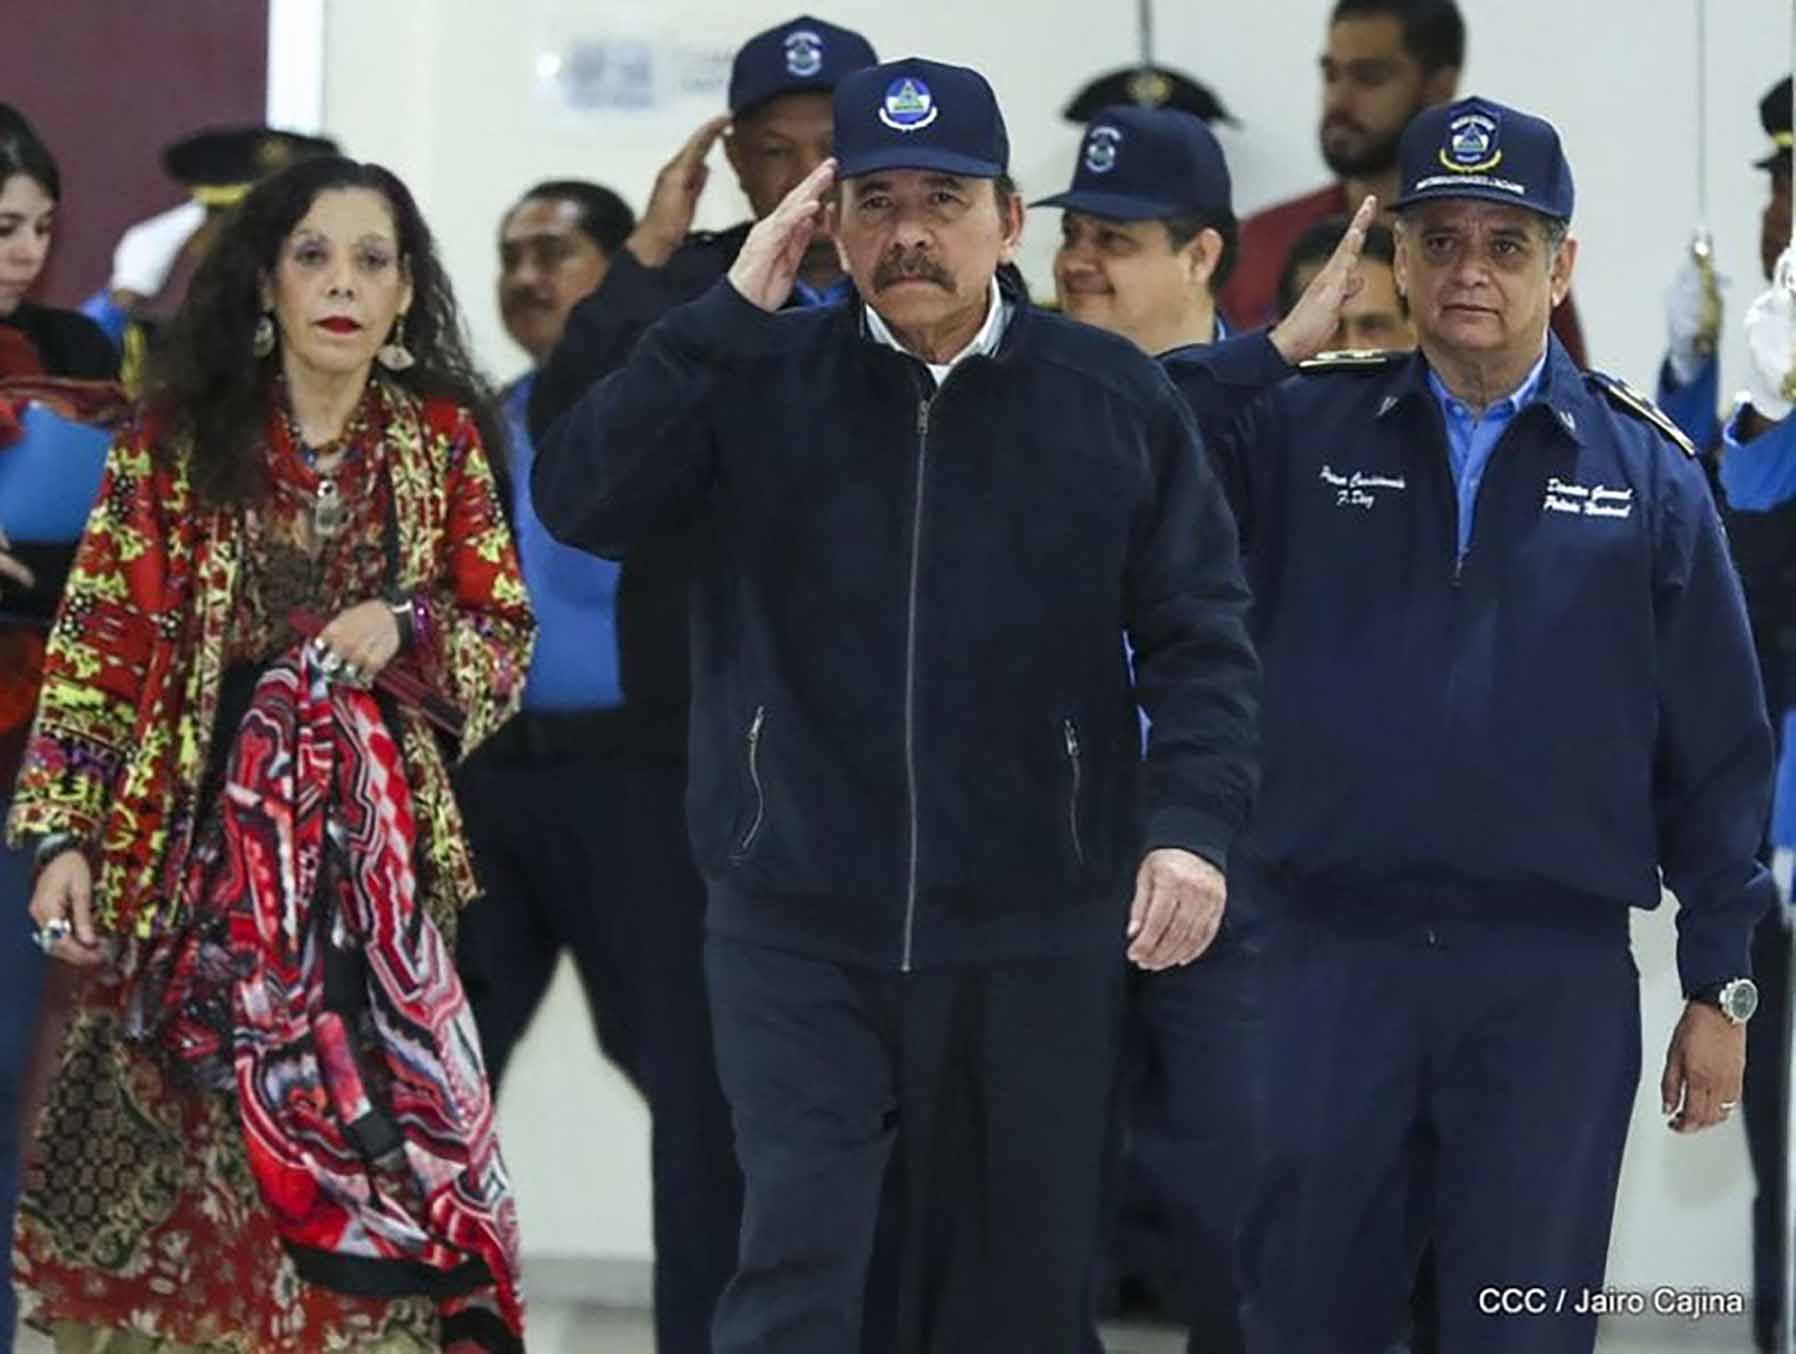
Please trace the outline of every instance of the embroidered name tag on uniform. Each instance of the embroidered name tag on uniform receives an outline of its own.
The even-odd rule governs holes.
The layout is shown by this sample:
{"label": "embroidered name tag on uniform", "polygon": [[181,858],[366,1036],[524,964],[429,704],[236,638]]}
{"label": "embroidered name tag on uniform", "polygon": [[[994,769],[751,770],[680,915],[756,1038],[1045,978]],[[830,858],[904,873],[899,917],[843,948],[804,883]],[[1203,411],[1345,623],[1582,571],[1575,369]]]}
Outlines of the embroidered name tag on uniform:
{"label": "embroidered name tag on uniform", "polygon": [[1345,475],[1337,473],[1326,463],[1321,469],[1319,479],[1335,493],[1335,507],[1369,510],[1376,504],[1382,491],[1406,491],[1407,478],[1375,475],[1357,471]]}
{"label": "embroidered name tag on uniform", "polygon": [[1548,480],[1542,511],[1589,517],[1614,518],[1629,518],[1633,509],[1634,490],[1622,488],[1611,489],[1602,485],[1588,486],[1564,482],[1553,476]]}

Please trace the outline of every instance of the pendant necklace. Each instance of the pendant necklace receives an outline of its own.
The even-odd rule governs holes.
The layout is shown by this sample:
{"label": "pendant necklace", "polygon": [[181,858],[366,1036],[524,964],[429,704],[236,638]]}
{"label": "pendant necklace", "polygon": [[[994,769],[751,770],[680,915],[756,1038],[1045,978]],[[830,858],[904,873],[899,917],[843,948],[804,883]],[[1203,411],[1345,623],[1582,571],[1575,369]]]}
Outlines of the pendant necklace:
{"label": "pendant necklace", "polygon": [[[356,439],[366,421],[360,409],[341,435],[320,447],[313,447],[307,443],[290,411],[285,413],[290,440],[308,467],[319,476],[312,496],[311,525],[315,538],[321,541],[333,540],[348,523],[350,512],[338,480],[338,471],[346,466],[355,453]],[[319,472],[319,463],[324,457],[339,451],[344,454],[330,472]]]}

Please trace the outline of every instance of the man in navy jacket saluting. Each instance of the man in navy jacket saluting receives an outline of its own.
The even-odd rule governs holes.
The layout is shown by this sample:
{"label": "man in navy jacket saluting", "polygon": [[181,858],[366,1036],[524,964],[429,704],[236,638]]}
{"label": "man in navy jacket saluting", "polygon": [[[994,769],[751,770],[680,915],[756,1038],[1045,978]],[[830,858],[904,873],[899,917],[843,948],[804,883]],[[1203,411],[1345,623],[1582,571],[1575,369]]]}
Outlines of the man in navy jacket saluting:
{"label": "man in navy jacket saluting", "polygon": [[[838,163],[826,163],[753,230],[725,281],[649,330],[623,369],[586,394],[545,440],[534,477],[546,524],[567,542],[617,556],[679,525],[696,541],[690,821],[710,892],[708,962],[719,1057],[748,1186],[740,1264],[715,1323],[719,1353],[837,1354],[860,1347],[862,1298],[884,1168],[894,1149],[906,1164],[899,1349],[1076,1350],[1083,1329],[1124,958],[1154,969],[1190,961],[1221,922],[1229,846],[1254,792],[1257,669],[1243,626],[1247,601],[1230,514],[1180,397],[1153,363],[1122,340],[1032,309],[1007,264],[1022,228],[1003,120],[991,88],[975,71],[912,59],[848,75],[834,94]],[[859,296],[833,307],[777,314],[824,212]],[[1136,702],[1153,716],[1152,741],[1142,760]]]}

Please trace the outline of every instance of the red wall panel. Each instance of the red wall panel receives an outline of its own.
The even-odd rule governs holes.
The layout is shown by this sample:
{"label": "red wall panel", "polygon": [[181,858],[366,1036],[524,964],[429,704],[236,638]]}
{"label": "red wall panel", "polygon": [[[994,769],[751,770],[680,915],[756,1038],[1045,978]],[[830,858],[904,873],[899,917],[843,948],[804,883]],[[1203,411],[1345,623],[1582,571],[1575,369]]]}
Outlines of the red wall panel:
{"label": "red wall panel", "polygon": [[267,0],[0,0],[0,98],[25,112],[57,158],[64,180],[57,244],[36,295],[50,304],[73,305],[107,282],[113,245],[125,226],[182,200],[183,192],[161,169],[160,152],[166,144],[206,125],[262,121],[266,108]]}

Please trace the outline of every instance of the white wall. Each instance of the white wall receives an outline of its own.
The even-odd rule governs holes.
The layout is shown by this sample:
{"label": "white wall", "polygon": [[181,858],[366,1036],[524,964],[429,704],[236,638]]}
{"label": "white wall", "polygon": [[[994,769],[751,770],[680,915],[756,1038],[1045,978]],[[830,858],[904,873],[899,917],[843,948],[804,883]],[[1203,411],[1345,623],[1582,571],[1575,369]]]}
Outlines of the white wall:
{"label": "white wall", "polygon": [[[462,294],[479,355],[497,377],[514,375],[524,360],[504,337],[492,296],[497,218],[518,193],[540,177],[587,176],[611,184],[640,208],[657,167],[722,97],[675,98],[659,110],[579,119],[540,97],[538,70],[573,38],[640,39],[689,74],[714,69],[744,36],[786,18],[797,5],[714,0],[327,0],[325,127],[355,155],[388,163],[417,191]],[[1694,3],[1685,0],[1462,0],[1473,33],[1464,89],[1530,108],[1560,125],[1577,177],[1582,255],[1576,290],[1595,364],[1650,388],[1663,344],[1662,292],[1696,221]],[[503,1107],[505,1140],[519,1182],[527,1244],[534,1253],[641,1256],[648,1250],[645,1123],[640,1109],[596,1059],[577,999],[560,987],[519,1058]],[[1131,1],[968,0],[838,0],[818,5],[829,19],[862,29],[886,57],[915,53],[977,65],[990,76],[1008,113],[1016,174],[1033,197],[1065,186],[1078,136],[1057,111],[1090,75],[1131,61],[1137,45]],[[1675,1140],[1658,1122],[1653,1086],[1676,1007],[1666,916],[1641,923],[1647,1073],[1627,1166],[1612,1271],[1624,1285],[1676,1280],[1729,1288],[1746,1282],[1749,1180],[1738,1126],[1692,1141]],[[1243,125],[1223,131],[1242,213],[1325,179],[1314,144],[1318,54],[1328,0],[1269,0],[1233,7],[1159,0],[1159,57],[1209,82]],[[1749,165],[1763,150],[1756,99],[1787,65],[1789,8],[1783,0],[1709,0],[1710,190],[1720,268],[1731,279],[1723,390],[1739,384],[1738,318],[1760,285],[1756,241],[1765,178]],[[746,209],[718,155],[699,223],[719,227],[743,218]],[[1032,219],[1024,268],[1042,288],[1057,222],[1046,212]]]}

